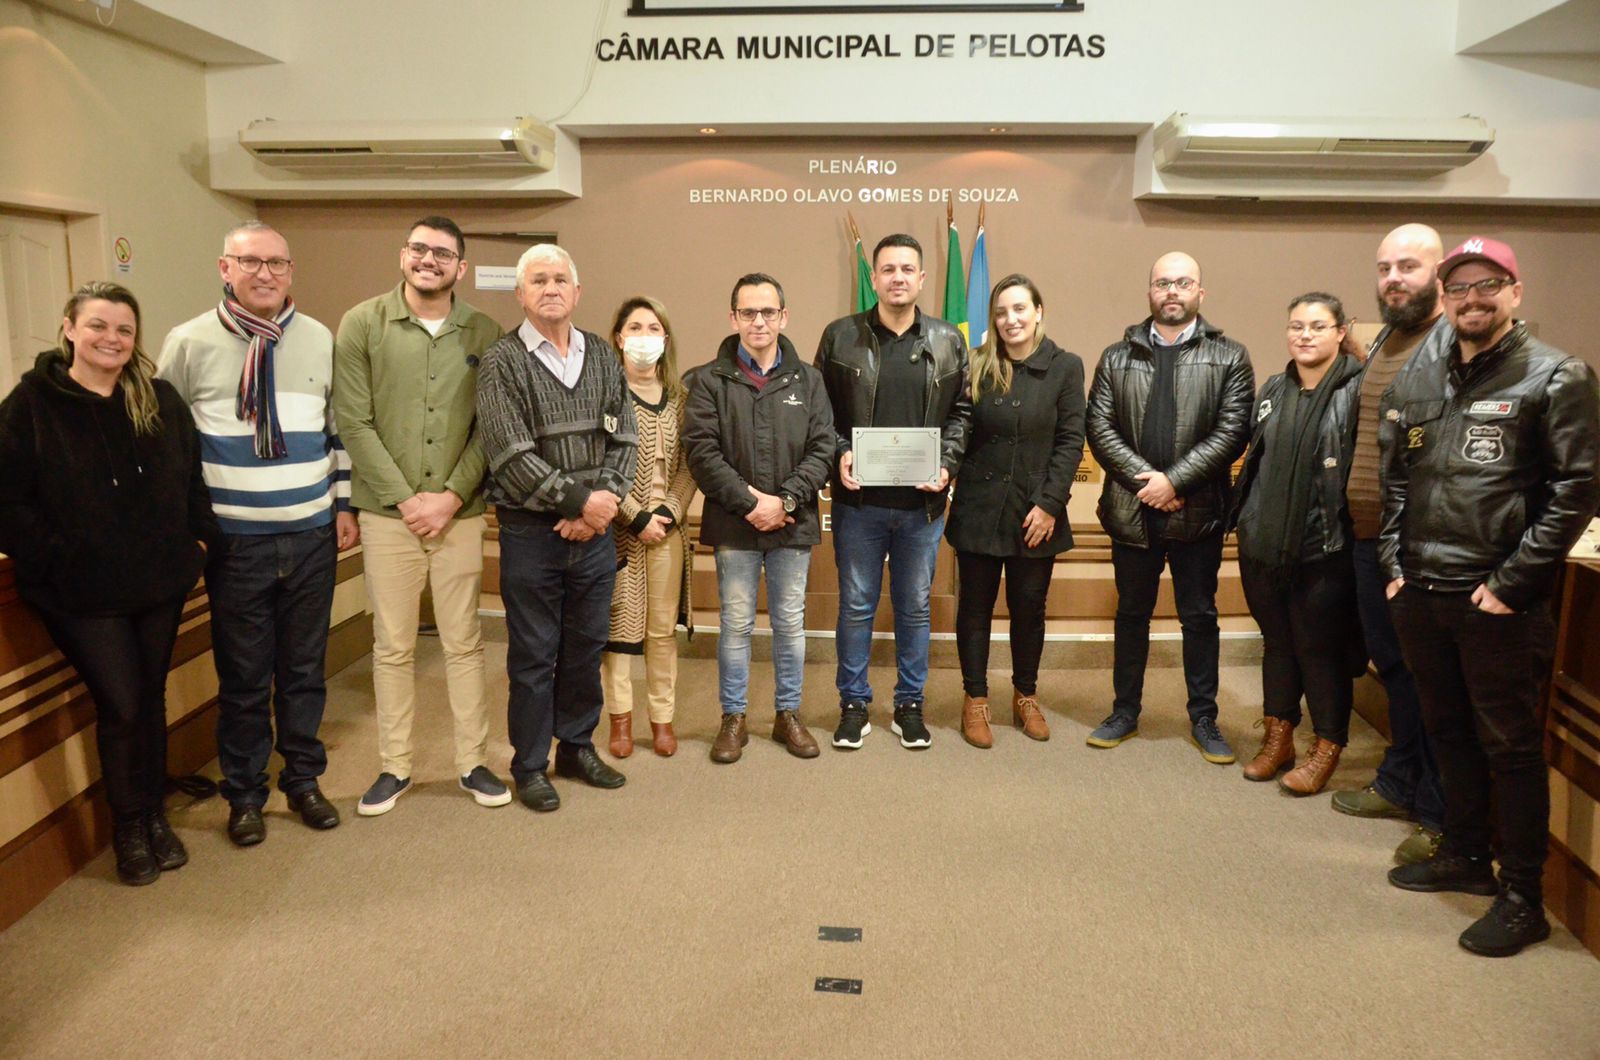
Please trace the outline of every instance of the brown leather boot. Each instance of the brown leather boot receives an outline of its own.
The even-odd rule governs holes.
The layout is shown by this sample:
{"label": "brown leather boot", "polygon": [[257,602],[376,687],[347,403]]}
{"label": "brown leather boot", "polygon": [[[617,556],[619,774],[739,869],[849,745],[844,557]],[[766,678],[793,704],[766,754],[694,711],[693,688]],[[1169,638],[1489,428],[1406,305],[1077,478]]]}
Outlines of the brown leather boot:
{"label": "brown leather boot", "polygon": [[991,748],[993,743],[988,702],[985,697],[964,696],[961,726],[963,738],[972,746],[984,749]]}
{"label": "brown leather boot", "polygon": [[774,740],[784,745],[790,754],[803,759],[816,758],[820,753],[818,744],[806,728],[799,722],[796,711],[777,711],[772,735]]}
{"label": "brown leather boot", "polygon": [[1282,788],[1298,795],[1311,795],[1319,793],[1327,783],[1337,766],[1343,747],[1318,737],[1307,755],[1297,767],[1279,778],[1279,783]]}
{"label": "brown leather boot", "polygon": [[742,754],[742,749],[749,741],[744,713],[724,714],[720,729],[714,741],[710,754],[712,761],[726,764],[738,761]]}
{"label": "brown leather boot", "polygon": [[1282,770],[1294,765],[1296,757],[1293,741],[1294,726],[1286,720],[1268,716],[1255,723],[1257,727],[1264,727],[1265,731],[1260,749],[1252,760],[1243,767],[1243,774],[1246,779],[1254,781],[1269,781]]}
{"label": "brown leather boot", "polygon": [[631,727],[632,717],[631,713],[625,714],[609,714],[610,723],[609,751],[612,757],[620,759],[629,757],[633,751],[634,745]]}
{"label": "brown leather boot", "polygon": [[1013,715],[1014,725],[1022,730],[1025,736],[1037,741],[1045,741],[1049,739],[1050,733],[1036,696],[1014,692],[1013,701]]}
{"label": "brown leather boot", "polygon": [[678,744],[671,722],[661,723],[652,722],[651,726],[655,753],[663,757],[669,757],[675,754]]}

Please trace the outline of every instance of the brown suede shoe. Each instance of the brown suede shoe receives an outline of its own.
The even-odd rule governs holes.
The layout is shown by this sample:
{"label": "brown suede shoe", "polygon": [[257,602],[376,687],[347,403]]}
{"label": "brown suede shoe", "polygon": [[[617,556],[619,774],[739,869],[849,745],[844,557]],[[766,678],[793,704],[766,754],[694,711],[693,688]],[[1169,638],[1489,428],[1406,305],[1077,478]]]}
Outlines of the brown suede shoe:
{"label": "brown suede shoe", "polygon": [[1311,795],[1319,793],[1325,786],[1336,768],[1343,747],[1318,737],[1307,755],[1297,767],[1279,778],[1280,787],[1298,795]]}
{"label": "brown suede shoe", "polygon": [[1272,779],[1282,770],[1294,766],[1296,756],[1293,741],[1294,726],[1286,720],[1272,717],[1264,717],[1255,724],[1265,730],[1261,747],[1252,760],[1243,767],[1243,774],[1246,779],[1254,781],[1266,781]]}
{"label": "brown suede shoe", "polygon": [[992,748],[993,738],[990,724],[991,718],[988,702],[985,697],[977,697],[965,696],[963,702],[961,728],[963,738],[972,746],[984,749]]}
{"label": "brown suede shoe", "polygon": [[651,722],[655,754],[665,757],[673,756],[678,748],[677,740],[671,722],[661,723]]}
{"label": "brown suede shoe", "polygon": [[818,744],[809,732],[799,721],[795,711],[780,711],[776,713],[772,739],[783,744],[792,755],[804,759],[816,758],[820,752]]}
{"label": "brown suede shoe", "polygon": [[1036,696],[1014,692],[1013,701],[1013,715],[1014,725],[1022,730],[1025,736],[1037,741],[1045,741],[1049,739],[1050,733]]}
{"label": "brown suede shoe", "polygon": [[631,728],[632,714],[618,714],[614,713],[609,715],[610,721],[610,735],[608,748],[612,757],[620,759],[629,757],[633,751],[634,745]]}
{"label": "brown suede shoe", "polygon": [[744,713],[724,714],[720,729],[713,743],[710,755],[712,761],[726,764],[738,761],[742,755],[742,749],[749,741]]}

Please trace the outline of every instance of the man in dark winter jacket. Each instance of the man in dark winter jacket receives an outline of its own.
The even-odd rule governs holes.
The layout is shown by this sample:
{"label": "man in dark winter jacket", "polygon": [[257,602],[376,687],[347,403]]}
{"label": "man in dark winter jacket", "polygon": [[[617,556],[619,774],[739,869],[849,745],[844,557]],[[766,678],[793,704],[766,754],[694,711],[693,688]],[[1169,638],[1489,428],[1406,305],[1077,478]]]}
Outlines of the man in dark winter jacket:
{"label": "man in dark winter jacket", "polygon": [[835,448],[832,414],[820,373],[804,362],[781,332],[788,321],[783,289],[773,277],[756,272],[739,278],[732,291],[730,319],[736,333],[724,339],[715,361],[693,372],[682,440],[689,468],[705,497],[700,539],[715,549],[720,608],[719,689],[724,721],[710,751],[713,762],[737,762],[748,739],[746,720],[751,635],[761,572],[765,566],[775,686],[776,717],[772,736],[798,758],[815,758],[820,752],[816,741],[798,720],[804,665],[804,606],[811,547],[821,541],[817,495],[827,481]]}
{"label": "man in dark winter jacket", "polygon": [[[1482,956],[1508,956],[1550,935],[1542,907],[1542,875],[1548,847],[1549,789],[1538,708],[1542,683],[1549,676],[1554,644],[1551,598],[1563,561],[1600,504],[1600,394],[1594,372],[1582,360],[1538,341],[1513,314],[1523,295],[1518,264],[1511,247],[1475,236],[1447,255],[1438,270],[1450,331],[1435,331],[1396,379],[1382,400],[1383,518],[1379,551],[1396,631],[1416,683],[1444,789],[1444,836],[1433,858],[1390,870],[1389,882],[1406,890],[1498,895],[1490,910],[1460,935],[1461,946]],[[1497,882],[1491,858],[1497,852],[1501,866]]]}
{"label": "man in dark winter jacket", "polygon": [[1163,567],[1170,565],[1183,639],[1183,655],[1192,738],[1207,761],[1223,765],[1236,759],[1217,726],[1219,635],[1215,599],[1229,500],[1229,470],[1247,446],[1255,382],[1247,350],[1198,315],[1204,296],[1199,265],[1190,255],[1175,251],[1161,256],[1152,267],[1148,291],[1151,316],[1128,328],[1122,340],[1103,351],[1088,398],[1087,433],[1092,452],[1106,473],[1098,514],[1113,543],[1113,564],[1119,603],[1115,623],[1113,713],[1087,738],[1090,746],[1110,748],[1137,734],[1152,617]]}

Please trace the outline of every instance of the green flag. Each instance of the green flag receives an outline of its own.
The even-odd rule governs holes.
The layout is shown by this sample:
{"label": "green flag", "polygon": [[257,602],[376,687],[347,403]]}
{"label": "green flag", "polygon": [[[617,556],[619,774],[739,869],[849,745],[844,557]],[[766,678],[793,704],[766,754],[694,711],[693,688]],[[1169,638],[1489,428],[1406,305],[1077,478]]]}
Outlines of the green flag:
{"label": "green flag", "polygon": [[945,290],[942,311],[942,318],[959,328],[965,338],[968,330],[968,316],[966,286],[962,275],[962,258],[958,230],[952,219],[949,228]]}
{"label": "green flag", "polygon": [[855,301],[855,313],[861,313],[876,306],[878,300],[871,281],[871,269],[865,256],[862,240],[857,236],[854,246],[856,255],[857,277]]}

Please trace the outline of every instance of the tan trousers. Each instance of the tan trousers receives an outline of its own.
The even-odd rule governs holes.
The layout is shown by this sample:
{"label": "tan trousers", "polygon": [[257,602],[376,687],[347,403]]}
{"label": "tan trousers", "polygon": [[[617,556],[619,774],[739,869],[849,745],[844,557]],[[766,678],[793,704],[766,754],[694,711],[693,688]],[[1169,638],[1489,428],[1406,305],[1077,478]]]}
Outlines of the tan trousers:
{"label": "tan trousers", "polygon": [[431,585],[435,618],[446,662],[447,691],[454,720],[455,769],[462,777],[487,760],[488,706],[485,690],[484,651],[478,611],[483,562],[482,543],[486,524],[483,516],[453,521],[437,539],[425,540],[411,533],[400,519],[362,511],[359,515],[367,593],[374,618],[373,678],[382,770],[403,779],[412,776],[412,727],[415,710],[414,656],[423,586]]}
{"label": "tan trousers", "polygon": [[[658,724],[670,723],[674,717],[677,664],[676,624],[683,568],[683,547],[681,534],[670,533],[663,542],[645,549],[647,597],[646,630],[644,650],[649,721]],[[634,707],[631,673],[632,655],[605,651],[602,656],[602,678],[607,709],[610,714],[632,714]]]}

